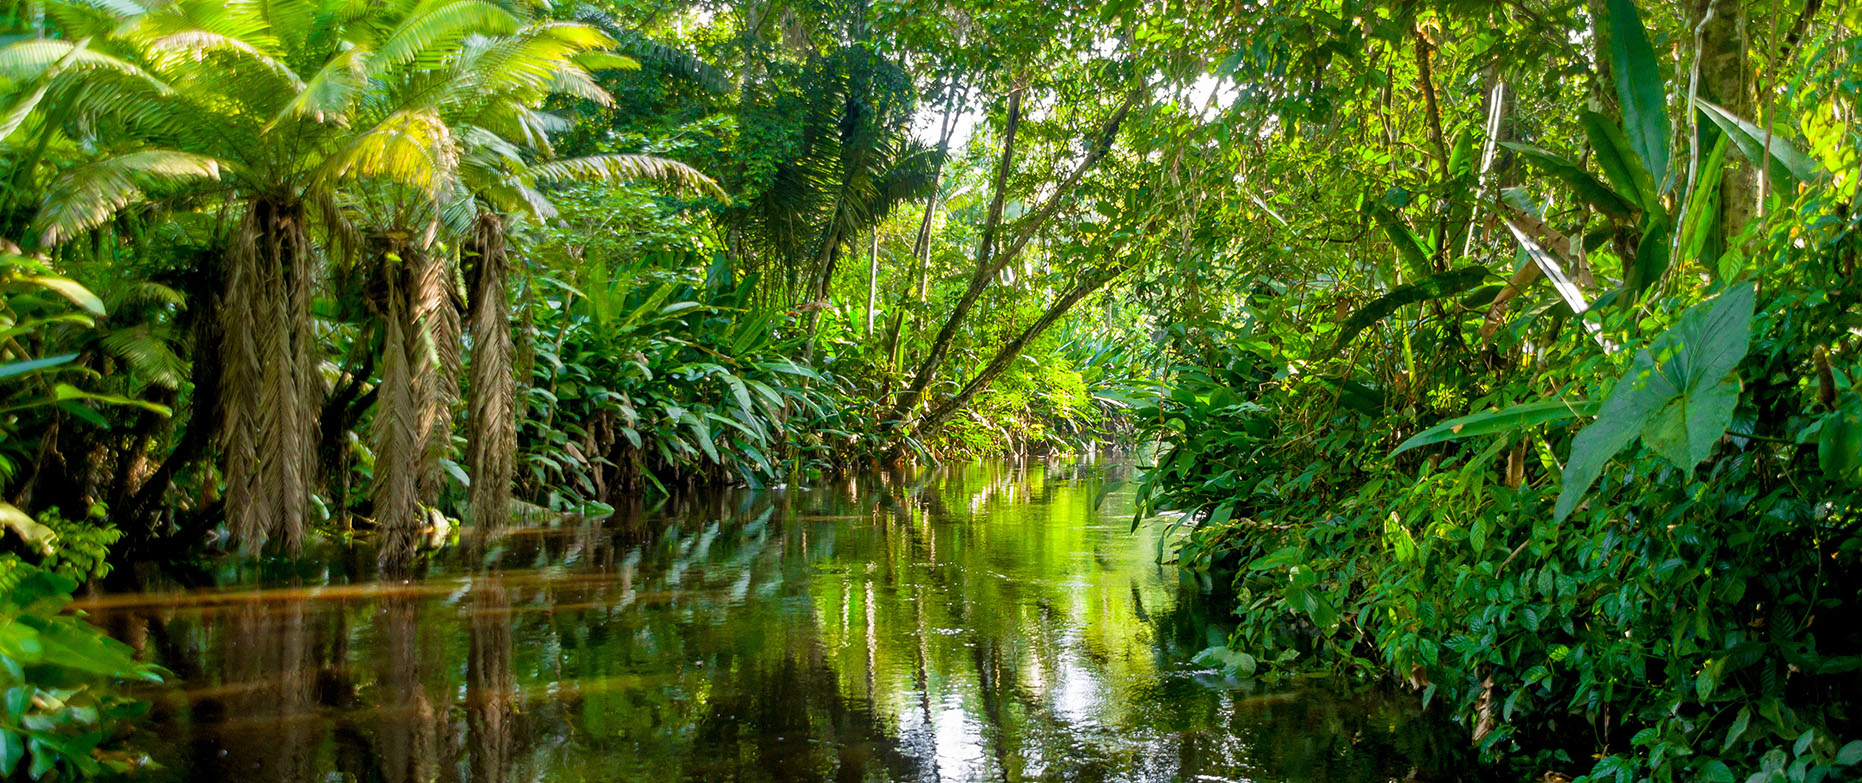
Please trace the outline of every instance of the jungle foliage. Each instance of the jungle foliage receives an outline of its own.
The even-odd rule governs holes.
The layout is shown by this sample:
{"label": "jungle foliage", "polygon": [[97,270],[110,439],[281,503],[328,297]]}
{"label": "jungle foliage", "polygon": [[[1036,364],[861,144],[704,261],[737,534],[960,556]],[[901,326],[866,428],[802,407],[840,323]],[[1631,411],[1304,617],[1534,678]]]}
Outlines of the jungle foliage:
{"label": "jungle foliage", "polygon": [[[458,525],[548,524],[712,484],[772,488],[905,460],[1053,453],[1156,440],[1143,498],[1182,539],[1159,554],[1236,588],[1240,629],[1205,658],[1254,677],[1323,669],[1407,683],[1461,721],[1490,757],[1593,780],[1835,780],[1862,760],[1852,694],[1862,692],[1862,636],[1839,620],[1857,608],[1862,437],[1856,262],[1862,10],[1820,0],[1242,1],[1218,4],[1012,0],[162,1],[20,0],[0,6],[0,456],[5,570],[24,628],[79,628],[53,599],[125,562],[297,554],[308,546],[363,544],[387,573],[408,573]],[[80,677],[12,667],[68,712],[0,715],[4,755],[34,773],[107,771],[112,679],[153,676],[103,644]]]}
{"label": "jungle foliage", "polygon": [[[1161,446],[1141,493],[1185,535],[1174,556],[1186,566],[1233,582],[1240,627],[1205,659],[1240,673],[1274,678],[1319,669],[1404,683],[1463,723],[1484,753],[1522,776],[1592,780],[1848,780],[1862,761],[1862,637],[1850,622],[1862,576],[1857,372],[1858,148],[1855,96],[1862,48],[1856,11],[1804,4],[1613,2],[1400,7],[1356,18],[1312,6],[1273,21],[1315,34],[1282,40],[1281,58],[1238,54],[1237,72],[1264,66],[1303,88],[1255,96],[1258,145],[1248,159],[1253,223],[1237,230],[1248,250],[1214,318],[1187,319],[1170,390],[1136,415]],[[1339,177],[1315,183],[1304,172],[1322,169]]]}

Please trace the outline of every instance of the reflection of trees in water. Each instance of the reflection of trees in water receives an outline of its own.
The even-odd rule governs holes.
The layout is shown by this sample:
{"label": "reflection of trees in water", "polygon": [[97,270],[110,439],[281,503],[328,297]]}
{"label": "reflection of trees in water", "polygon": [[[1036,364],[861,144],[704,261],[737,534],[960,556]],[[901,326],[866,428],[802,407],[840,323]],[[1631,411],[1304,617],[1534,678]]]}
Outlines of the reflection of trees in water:
{"label": "reflection of trees in water", "polygon": [[482,783],[510,780],[512,771],[516,686],[512,663],[512,617],[509,593],[494,584],[474,586],[470,596],[466,705],[467,742],[470,756],[471,780]]}
{"label": "reflection of trees in water", "polygon": [[390,595],[382,599],[376,618],[383,648],[379,675],[376,731],[382,778],[387,783],[423,783],[431,779],[437,765],[436,717],[434,708],[421,682],[422,654],[420,647],[420,606],[412,596]]}
{"label": "reflection of trees in water", "polygon": [[202,673],[219,681],[203,691],[192,706],[192,720],[199,728],[192,741],[195,779],[293,783],[315,777],[314,756],[320,729],[315,689],[317,674],[325,668],[320,657],[319,625],[311,620],[304,605],[297,602],[254,602],[245,603],[215,618],[221,640],[218,671]]}
{"label": "reflection of trees in water", "polygon": [[200,744],[188,769],[199,779],[315,780],[336,769],[356,781],[623,780],[843,781],[1188,779],[1194,776],[1325,779],[1392,778],[1454,743],[1401,709],[1341,698],[1290,698],[1198,681],[1184,660],[1226,636],[1221,600],[1205,607],[1153,563],[1146,542],[1125,537],[1116,502],[1100,508],[1116,471],[1035,464],[887,474],[815,492],[718,493],[550,530],[518,529],[473,553],[467,569],[495,565],[507,570],[432,576],[427,584],[371,586],[347,599],[293,597],[149,629],[154,648],[188,661],[200,654],[162,641],[198,638],[204,650],[222,650],[209,676],[244,685],[195,702]]}

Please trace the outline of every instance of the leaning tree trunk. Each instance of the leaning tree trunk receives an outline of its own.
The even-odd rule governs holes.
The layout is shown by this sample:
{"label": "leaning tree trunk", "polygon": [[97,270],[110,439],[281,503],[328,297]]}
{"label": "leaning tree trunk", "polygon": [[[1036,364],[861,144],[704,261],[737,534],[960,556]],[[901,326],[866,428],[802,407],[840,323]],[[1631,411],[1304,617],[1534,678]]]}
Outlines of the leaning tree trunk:
{"label": "leaning tree trunk", "polygon": [[473,348],[467,398],[467,471],[471,479],[469,502],[475,524],[490,530],[503,527],[508,520],[515,469],[516,437],[514,351],[507,287],[509,264],[503,224],[498,215],[484,214],[475,228],[470,249],[476,259],[469,282],[469,315],[466,324]]}
{"label": "leaning tree trunk", "polygon": [[1056,187],[1043,204],[1021,220],[1019,227],[1005,246],[998,248],[996,235],[999,230],[1008,177],[1014,161],[1015,135],[1021,112],[1021,91],[1011,93],[1002,152],[994,178],[994,194],[975,255],[975,268],[966,290],[955,304],[915,374],[913,382],[896,400],[892,413],[893,419],[901,422],[919,401],[934,378],[957,332],[982,294],[1003,269],[1019,258],[1036,233],[1073,195],[1083,178],[1108,155],[1122,125],[1141,96],[1141,91],[1128,92],[1119,107],[1093,137],[1088,152]]}
{"label": "leaning tree trunk", "polygon": [[275,537],[282,537],[287,551],[297,552],[306,537],[306,518],[314,461],[315,415],[322,385],[316,371],[321,360],[310,317],[314,256],[300,207],[263,200],[253,203],[227,255],[225,285],[221,311],[221,431],[226,488],[224,503],[226,520],[237,544],[251,554]]}
{"label": "leaning tree trunk", "polygon": [[1052,303],[1040,317],[1012,340],[1000,348],[981,372],[963,386],[957,394],[928,412],[914,424],[911,431],[914,435],[930,431],[941,425],[964,407],[1017,360],[1028,343],[1038,338],[1080,301],[1114,279],[1128,268],[1128,263],[1121,262],[1087,275],[1072,288]]}

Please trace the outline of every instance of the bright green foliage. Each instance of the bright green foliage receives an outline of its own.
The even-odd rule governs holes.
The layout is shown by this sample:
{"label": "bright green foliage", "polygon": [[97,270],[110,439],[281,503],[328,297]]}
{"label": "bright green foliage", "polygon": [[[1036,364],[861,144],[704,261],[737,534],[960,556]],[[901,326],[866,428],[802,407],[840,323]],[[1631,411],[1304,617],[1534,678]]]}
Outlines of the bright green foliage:
{"label": "bright green foliage", "polygon": [[[1670,58],[1693,67],[1698,20],[1664,6],[1609,0],[1533,18],[1492,10],[1390,11],[1394,32],[1342,20],[1325,41],[1375,65],[1338,76],[1301,95],[1338,110],[1332,125],[1277,133],[1248,164],[1262,190],[1253,241],[1217,306],[1160,330],[1175,361],[1169,391],[1134,414],[1161,443],[1140,493],[1177,541],[1159,554],[1234,587],[1238,628],[1210,663],[1268,679],[1321,670],[1402,683],[1451,713],[1505,776],[1536,779],[1550,772],[1589,781],[1810,781],[1851,779],[1862,762],[1862,632],[1853,623],[1862,575],[1862,398],[1855,395],[1862,289],[1854,273],[1862,236],[1851,164],[1862,147],[1852,101],[1862,43],[1838,30],[1787,51],[1765,117],[1739,116],[1693,97]],[[1586,26],[1610,43],[1584,58],[1530,49],[1537,32]],[[1490,198],[1465,173],[1465,133],[1496,149]],[[1507,283],[1471,292],[1434,282],[1477,262]],[[1431,53],[1435,87],[1462,100],[1428,99],[1403,80]],[[1467,108],[1503,79],[1507,103]],[[1522,47],[1497,60],[1480,54],[1499,38]],[[1728,217],[1740,199],[1761,210],[1743,222]],[[1314,169],[1347,181],[1307,184]],[[1727,64],[1701,61],[1702,83]],[[1742,4],[1714,3],[1717,12],[1746,14]],[[1390,49],[1353,45],[1358,32]]]}
{"label": "bright green foliage", "polygon": [[75,615],[63,611],[77,582],[7,556],[0,556],[0,774],[45,779],[55,772],[61,780],[129,772],[144,762],[139,756],[106,748],[118,740],[127,723],[147,711],[150,705],[119,696],[115,688],[124,681],[160,682],[161,670],[135,661],[132,651]]}

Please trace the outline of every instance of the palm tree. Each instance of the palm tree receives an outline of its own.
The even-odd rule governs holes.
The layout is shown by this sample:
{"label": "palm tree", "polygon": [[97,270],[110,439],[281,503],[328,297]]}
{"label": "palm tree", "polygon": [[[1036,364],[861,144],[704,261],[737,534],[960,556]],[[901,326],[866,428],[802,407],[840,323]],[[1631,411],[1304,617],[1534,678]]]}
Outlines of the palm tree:
{"label": "palm tree", "polygon": [[[387,90],[382,85],[412,85],[471,35],[506,35],[519,27],[512,14],[484,0],[391,0],[361,4],[340,0],[285,0],[263,3],[180,0],[133,13],[120,13],[81,3],[47,5],[75,39],[20,42],[0,51],[0,69],[34,70],[48,81],[46,95],[34,110],[90,124],[96,137],[123,153],[67,172],[71,186],[51,188],[39,212],[43,238],[52,243],[94,227],[141,197],[139,178],[192,179],[222,194],[222,212],[237,222],[217,272],[222,287],[195,302],[218,310],[221,372],[218,419],[225,477],[224,514],[237,540],[250,552],[276,536],[292,551],[304,541],[314,467],[312,458],[323,349],[310,314],[320,259],[313,228],[339,238],[350,232],[341,209],[340,188],[351,179],[368,178],[414,189],[434,189],[437,168],[394,154],[442,127],[418,90]],[[350,120],[365,112],[385,119],[359,130]]]}
{"label": "palm tree", "polygon": [[[500,36],[472,36],[438,65],[384,89],[413,97],[382,102],[396,108],[334,158],[338,167],[397,174],[379,182],[367,176],[351,198],[364,228],[363,255],[376,291],[383,346],[374,430],[375,458],[374,515],[382,536],[379,561],[387,570],[403,567],[413,556],[417,529],[439,498],[439,459],[451,449],[450,410],[456,397],[463,336],[473,348],[469,389],[467,469],[471,478],[469,504],[476,522],[494,527],[507,517],[515,454],[515,390],[507,284],[510,260],[505,226],[512,220],[549,218],[554,211],[537,188],[541,181],[653,177],[706,187],[722,198],[714,182],[679,163],[643,156],[598,156],[531,165],[526,159],[550,156],[549,135],[567,124],[535,108],[554,95],[606,104],[612,101],[595,83],[587,68],[633,64],[600,52],[613,42],[593,27],[577,23],[543,21]],[[455,258],[435,245],[439,237],[458,237],[470,262],[465,333],[454,301]],[[418,105],[420,122],[409,119]]]}
{"label": "palm tree", "polygon": [[482,159],[472,179],[476,217],[466,253],[474,262],[468,271],[467,335],[474,349],[468,382],[467,471],[472,478],[470,504],[478,524],[496,528],[508,517],[516,454],[516,399],[515,354],[510,325],[511,309],[507,286],[512,270],[508,231],[512,222],[548,220],[556,213],[538,187],[542,183],[647,180],[669,182],[698,190],[726,202],[728,198],[713,180],[683,163],[646,155],[617,154],[588,156],[527,164],[518,156]]}

